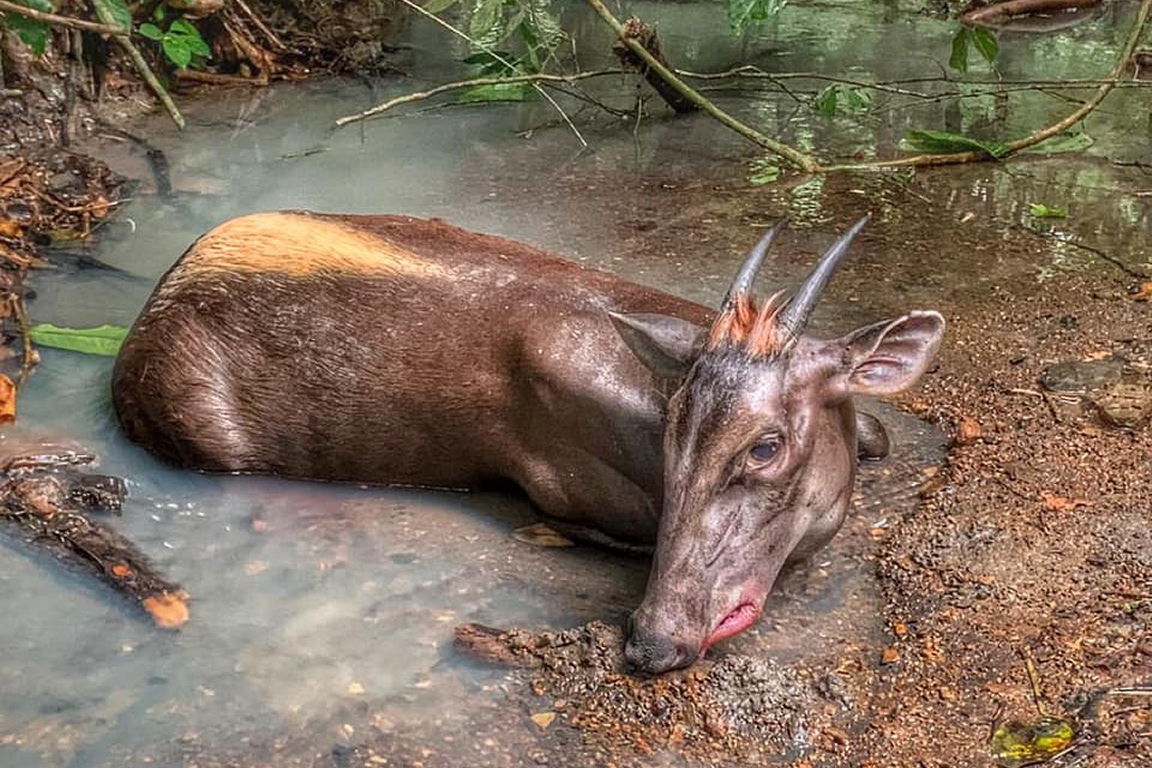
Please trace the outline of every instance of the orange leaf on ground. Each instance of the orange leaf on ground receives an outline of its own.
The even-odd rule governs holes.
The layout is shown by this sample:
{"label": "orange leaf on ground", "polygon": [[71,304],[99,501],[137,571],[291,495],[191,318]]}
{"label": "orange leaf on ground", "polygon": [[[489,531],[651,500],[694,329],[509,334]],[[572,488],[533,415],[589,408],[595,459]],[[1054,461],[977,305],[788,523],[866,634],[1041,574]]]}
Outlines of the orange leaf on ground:
{"label": "orange leaf on ground", "polygon": [[169,629],[179,628],[186,622],[189,616],[189,611],[184,595],[165,592],[145,598],[141,604],[152,617],[156,625],[162,628]]}
{"label": "orange leaf on ground", "polygon": [[111,567],[111,572],[114,577],[122,579],[127,578],[133,575],[132,569],[126,563],[116,563]]}
{"label": "orange leaf on ground", "polygon": [[1093,501],[1086,499],[1079,499],[1062,497],[1046,491],[1040,494],[1042,500],[1046,509],[1052,511],[1068,511],[1083,506],[1091,506]]}
{"label": "orange leaf on ground", "polygon": [[4,374],[0,374],[0,424],[13,422],[15,420],[16,406],[16,387],[12,380]]}
{"label": "orange leaf on ground", "polygon": [[1152,300],[1152,281],[1141,283],[1136,293],[1131,295],[1131,298],[1137,301],[1148,301]]}

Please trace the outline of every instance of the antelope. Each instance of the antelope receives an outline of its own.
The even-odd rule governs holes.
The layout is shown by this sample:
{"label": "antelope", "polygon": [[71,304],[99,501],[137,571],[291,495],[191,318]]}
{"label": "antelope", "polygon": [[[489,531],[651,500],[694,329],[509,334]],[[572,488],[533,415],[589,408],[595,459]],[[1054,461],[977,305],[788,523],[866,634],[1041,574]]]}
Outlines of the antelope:
{"label": "antelope", "polygon": [[655,673],[690,665],[712,645],[753,625],[785,562],[808,556],[829,541],[846,518],[859,456],[878,457],[887,452],[887,436],[877,419],[855,411],[853,396],[893,394],[914,384],[928,367],[943,337],[944,319],[935,311],[912,311],[829,340],[806,335],[805,326],[825,286],[867,217],[834,242],[792,297],[779,292],[760,302],[751,293],[753,280],[782,225],[771,228],[749,253],[717,311],[500,237],[473,233],[434,219],[285,212],[251,214],[226,222],[199,238],[161,279],[129,333],[115,363],[112,384],[114,407],[126,436],[174,465],[210,472],[257,473],[329,481],[467,490],[511,479],[558,529],[592,540],[655,548],[643,603],[630,615],[625,656],[638,671]]}

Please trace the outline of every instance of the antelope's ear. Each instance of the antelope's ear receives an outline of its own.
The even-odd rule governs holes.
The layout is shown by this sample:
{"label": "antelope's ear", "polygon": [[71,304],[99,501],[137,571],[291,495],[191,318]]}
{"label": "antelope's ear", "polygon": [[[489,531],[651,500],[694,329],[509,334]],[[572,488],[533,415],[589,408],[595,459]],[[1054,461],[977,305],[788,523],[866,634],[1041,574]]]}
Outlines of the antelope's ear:
{"label": "antelope's ear", "polygon": [[608,312],[614,327],[633,354],[656,376],[669,379],[678,379],[684,376],[699,354],[706,330],[686,320],[666,315],[647,313],[623,314]]}
{"label": "antelope's ear", "polygon": [[841,390],[856,394],[885,395],[897,393],[913,385],[929,367],[941,343],[945,326],[944,318],[936,311],[916,311],[894,320],[885,321],[858,329],[832,344],[841,348],[839,370],[832,376]]}

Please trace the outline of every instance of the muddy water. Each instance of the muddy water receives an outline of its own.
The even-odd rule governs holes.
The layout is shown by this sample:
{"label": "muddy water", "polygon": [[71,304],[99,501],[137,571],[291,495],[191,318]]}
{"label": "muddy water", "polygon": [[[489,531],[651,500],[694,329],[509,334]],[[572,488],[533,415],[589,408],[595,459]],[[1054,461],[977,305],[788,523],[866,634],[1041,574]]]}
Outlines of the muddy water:
{"label": "muddy water", "polygon": [[[217,478],[170,471],[118,437],[107,404],[108,362],[47,350],[33,386],[21,400],[21,428],[70,435],[103,455],[103,469],[129,477],[133,496],[118,526],[193,594],[192,620],[179,634],[158,633],[104,591],[5,548],[0,583],[9,620],[0,629],[0,763],[14,766],[167,764],[216,749],[238,755],[292,732],[302,765],[372,731],[415,730],[439,751],[477,710],[501,711],[500,677],[459,664],[450,649],[451,629],[460,622],[561,628],[596,618],[616,622],[639,601],[646,573],[645,560],[586,548],[540,550],[515,542],[509,532],[534,518],[529,506],[515,497],[373,490],[250,478]],[[780,258],[766,269],[765,282],[793,280],[845,219],[870,208],[894,236],[868,244],[821,310],[816,324],[835,333],[959,290],[970,280],[1043,279],[1060,270],[1101,268],[1099,256],[1062,242],[1074,236],[1119,254],[1148,228],[1141,198],[1125,194],[1122,174],[1089,158],[1059,164],[1036,162],[925,175],[911,184],[914,196],[884,180],[864,179],[759,190],[744,186],[749,149],[702,116],[673,121],[657,113],[635,132],[603,117],[580,115],[585,151],[545,107],[443,109],[331,131],[333,118],[455,74],[439,32],[415,23],[411,63],[424,78],[360,83],[320,83],[218,95],[212,104],[188,104],[190,130],[177,137],[161,121],[140,129],[169,154],[175,202],[144,193],[108,229],[97,256],[125,273],[88,272],[38,278],[34,319],[73,325],[130,322],[160,273],[199,233],[234,214],[284,207],[442,216],[462,225],[525,240],[701,301],[715,301],[738,257],[764,225],[786,211],[798,224]],[[794,661],[877,639],[880,598],[872,573],[870,535],[911,510],[925,468],[942,456],[943,437],[925,425],[882,405],[869,404],[893,430],[896,454],[886,463],[864,468],[858,509],[832,547],[784,579],[757,627],[719,649]],[[731,40],[715,3],[638,3],[633,10],[660,25],[670,55],[688,69],[713,70],[748,61],[778,71],[852,72],[862,79],[918,76],[927,60],[944,61],[952,28],[895,4],[874,4],[847,19],[834,5],[788,12],[758,33]],[[850,155],[890,143],[910,126],[1016,132],[1059,108],[1038,98],[1005,117],[971,99],[957,116],[933,102],[906,109],[895,99],[867,131],[816,117],[785,97],[755,99],[745,115],[791,139]],[[1073,66],[1058,58],[1051,40],[1005,47],[1004,74],[1096,75],[1106,69],[1121,27],[1107,15],[1067,35],[1095,43]],[[1122,92],[1094,125],[1097,156],[1136,154],[1146,110],[1130,109],[1135,92]],[[998,234],[1026,224],[1029,201],[1072,206],[1077,220],[1059,225],[1028,254],[997,252]],[[591,67],[606,36],[591,18],[573,18]],[[973,215],[986,248],[962,252],[955,235]],[[599,94],[626,106],[635,95],[631,83],[596,85]],[[121,148],[125,167],[147,172],[129,149]],[[511,728],[523,728],[520,712],[507,715]],[[890,50],[919,52],[901,63]],[[718,30],[702,45],[700,28]]]}

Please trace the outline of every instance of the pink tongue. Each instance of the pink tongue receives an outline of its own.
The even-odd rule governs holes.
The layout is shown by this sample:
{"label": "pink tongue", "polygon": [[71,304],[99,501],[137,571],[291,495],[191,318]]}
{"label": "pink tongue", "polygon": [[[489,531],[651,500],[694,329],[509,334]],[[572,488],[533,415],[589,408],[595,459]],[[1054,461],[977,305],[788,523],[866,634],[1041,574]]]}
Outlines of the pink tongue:
{"label": "pink tongue", "polygon": [[749,602],[741,605],[727,615],[706,639],[703,645],[705,649],[717,642],[742,632],[754,623],[760,614],[760,609]]}

